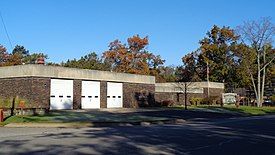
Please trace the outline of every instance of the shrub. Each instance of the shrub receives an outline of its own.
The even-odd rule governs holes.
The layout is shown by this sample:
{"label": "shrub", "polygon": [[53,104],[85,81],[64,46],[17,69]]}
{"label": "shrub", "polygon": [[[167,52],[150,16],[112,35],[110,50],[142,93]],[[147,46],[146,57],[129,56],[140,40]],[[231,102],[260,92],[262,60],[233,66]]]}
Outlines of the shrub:
{"label": "shrub", "polygon": [[148,99],[148,91],[144,90],[139,91],[141,92],[136,92],[135,95],[135,97],[138,102],[139,107],[148,107],[149,106]]}
{"label": "shrub", "polygon": [[172,106],[176,103],[172,100],[165,100],[161,102],[161,106],[166,107]]}
{"label": "shrub", "polygon": [[272,95],[271,98],[271,100],[274,104],[275,102],[275,95]]}
{"label": "shrub", "polygon": [[8,99],[0,97],[0,108],[11,108],[12,99]]}
{"label": "shrub", "polygon": [[203,98],[191,98],[190,101],[191,105],[196,105],[201,104],[201,103],[203,100]]}
{"label": "shrub", "polygon": [[216,103],[218,96],[208,96],[210,97],[203,98],[202,103],[203,104],[211,105],[215,103]]}
{"label": "shrub", "polygon": [[[6,109],[12,108],[13,98],[6,98],[0,97],[0,108],[8,108]],[[14,108],[19,108],[19,105],[20,101],[24,101],[25,103],[25,108],[30,108],[30,103],[27,99],[19,98],[21,97],[16,97],[14,101]]]}

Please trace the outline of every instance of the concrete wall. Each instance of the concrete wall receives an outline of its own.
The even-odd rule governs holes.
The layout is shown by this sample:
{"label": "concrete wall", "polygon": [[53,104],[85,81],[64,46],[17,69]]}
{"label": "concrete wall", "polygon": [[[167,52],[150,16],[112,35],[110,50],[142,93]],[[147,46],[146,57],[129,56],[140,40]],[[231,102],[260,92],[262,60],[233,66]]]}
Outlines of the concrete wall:
{"label": "concrete wall", "polygon": [[89,80],[106,81],[121,82],[134,83],[151,84],[155,84],[155,77],[153,76],[140,75],[132,74],[120,73],[104,71],[91,70],[81,69],[62,67],[53,66],[35,65],[20,65],[18,66],[0,67],[0,78],[24,77],[44,77],[57,78],[74,79]]}
{"label": "concrete wall", "polygon": [[[203,88],[213,88],[224,89],[224,85],[223,83],[211,82],[193,82],[191,83],[187,83],[187,91],[190,93],[203,93]],[[158,92],[183,92],[184,90],[184,83],[155,83],[156,87],[155,91]]]}

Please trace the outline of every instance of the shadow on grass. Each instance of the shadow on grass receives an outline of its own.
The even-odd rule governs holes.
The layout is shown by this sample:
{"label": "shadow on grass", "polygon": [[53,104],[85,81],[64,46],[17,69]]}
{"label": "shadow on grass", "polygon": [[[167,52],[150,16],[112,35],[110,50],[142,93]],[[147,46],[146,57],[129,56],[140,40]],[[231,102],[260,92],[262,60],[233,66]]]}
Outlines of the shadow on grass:
{"label": "shadow on grass", "polygon": [[165,118],[176,119],[174,118],[181,119],[203,118],[207,119],[222,118],[229,118],[238,116],[242,116],[239,114],[224,113],[220,113],[201,111],[196,111],[168,109],[157,109],[152,111],[144,110],[142,110],[124,113],[114,113],[107,111],[92,110],[84,111],[53,111],[50,115],[46,116],[44,116],[55,121],[67,122],[76,121],[84,121],[103,122],[133,122],[137,121],[160,120]]}
{"label": "shadow on grass", "polygon": [[239,117],[244,116],[238,113],[220,113],[216,112],[206,111],[198,110],[200,111],[194,110],[175,109],[172,108],[172,109],[159,110],[151,112],[143,111],[145,112],[135,112],[138,113],[140,115],[154,117],[163,117],[179,119],[190,120],[190,119],[194,120],[198,119],[199,120],[208,120],[226,118]]}
{"label": "shadow on grass", "polygon": [[262,115],[271,114],[275,114],[275,107],[257,107],[245,106],[241,106],[237,108],[238,107],[232,106],[226,106],[222,107],[214,106],[203,106],[202,108],[215,110],[218,111],[223,112],[221,111],[226,110],[230,112],[238,113],[245,116]]}
{"label": "shadow on grass", "polygon": [[114,113],[106,111],[93,110],[90,110],[86,111],[56,111],[49,115],[48,117],[54,121],[69,122],[73,121],[88,122],[130,122],[152,120],[157,120],[160,118],[155,118],[141,115],[133,113],[129,114],[121,113]]}
{"label": "shadow on grass", "polygon": [[7,123],[14,122],[18,123],[23,122],[62,122],[66,123],[79,122],[110,122],[116,122],[120,123],[129,122],[133,123],[135,122],[152,121],[156,121],[167,120],[167,118],[148,116],[133,112],[131,113],[113,113],[108,111],[92,110],[83,110],[79,111],[69,110],[62,110],[64,111],[58,110],[60,111],[52,111],[48,114],[44,115],[30,116],[23,116],[23,118],[20,117],[22,116],[15,116],[8,118],[5,122]]}
{"label": "shadow on grass", "polygon": [[118,112],[94,110],[64,110],[52,111],[48,114],[44,115],[30,116],[24,116],[23,119],[19,116],[14,116],[9,118],[5,120],[6,123],[15,122],[70,122],[68,123],[75,122],[130,122],[153,121],[157,121],[167,119],[183,119],[187,120],[191,119],[196,120],[207,120],[225,118],[239,117],[246,116],[257,115],[270,114],[274,114],[275,109],[269,108],[263,108],[259,109],[255,107],[242,107],[238,108],[223,106],[225,107],[209,106],[198,106],[198,109],[194,108],[190,110],[177,109],[173,108],[159,108],[150,110],[146,109],[144,110],[140,109],[135,111],[135,110],[126,113],[122,112]]}

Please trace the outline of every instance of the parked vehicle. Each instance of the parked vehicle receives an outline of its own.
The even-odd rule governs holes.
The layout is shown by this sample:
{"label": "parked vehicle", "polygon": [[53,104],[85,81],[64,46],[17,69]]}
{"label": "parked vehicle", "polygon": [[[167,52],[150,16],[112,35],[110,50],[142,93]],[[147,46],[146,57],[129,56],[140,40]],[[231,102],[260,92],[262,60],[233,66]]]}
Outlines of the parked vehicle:
{"label": "parked vehicle", "polygon": [[263,103],[264,106],[275,106],[275,103],[271,101],[273,100],[269,99],[265,99]]}

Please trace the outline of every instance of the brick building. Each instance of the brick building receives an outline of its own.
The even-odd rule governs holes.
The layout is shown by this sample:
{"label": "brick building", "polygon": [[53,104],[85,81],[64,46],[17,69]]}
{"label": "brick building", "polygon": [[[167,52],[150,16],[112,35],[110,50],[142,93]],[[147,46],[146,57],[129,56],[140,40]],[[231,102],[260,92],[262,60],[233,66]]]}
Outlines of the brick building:
{"label": "brick building", "polygon": [[18,100],[23,100],[27,108],[61,109],[79,109],[108,108],[120,108],[118,107],[132,108],[139,107],[139,104],[144,104],[144,101],[140,95],[145,95],[147,103],[151,97],[152,99],[155,89],[155,77],[149,76],[111,72],[90,70],[40,65],[20,65],[22,66],[0,67],[0,98],[2,102],[9,106],[11,102],[17,102],[14,104],[18,104]]}
{"label": "brick building", "polygon": [[[201,99],[209,97],[214,97],[217,102],[221,101],[222,95],[223,92],[224,94],[224,85],[223,83],[211,82],[194,82],[190,83],[187,83],[187,103],[190,104],[190,100],[193,98],[201,98]],[[174,104],[181,105],[185,103],[184,98],[185,100],[184,94],[185,88],[185,84],[183,83],[156,83],[155,92],[155,100],[160,103],[164,101],[173,101]]]}
{"label": "brick building", "polygon": [[[0,108],[11,108],[11,105],[15,105],[17,108],[20,102],[24,102],[24,108],[29,109],[87,109],[110,108],[137,108],[143,106],[156,106],[161,102],[167,100],[173,100],[176,104],[180,104],[184,103],[183,89],[176,83],[155,83],[155,77],[151,76],[101,71],[100,71],[52,66],[38,65],[22,65],[18,66],[0,67]],[[188,100],[193,97],[199,97],[203,98],[208,96],[208,87],[209,89],[209,95],[221,97],[221,94],[224,90],[224,85],[220,83],[212,83],[200,82],[198,83],[193,83],[188,86]]]}

